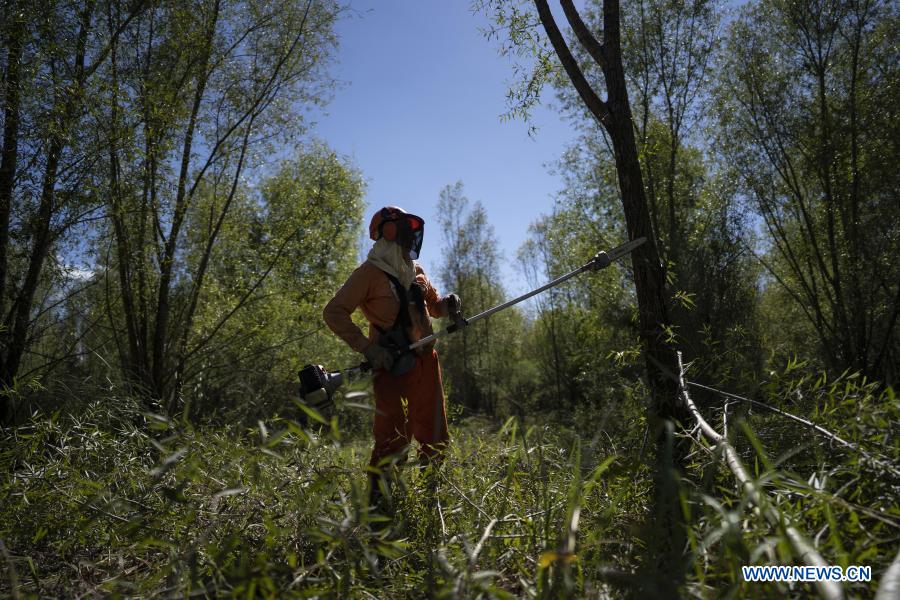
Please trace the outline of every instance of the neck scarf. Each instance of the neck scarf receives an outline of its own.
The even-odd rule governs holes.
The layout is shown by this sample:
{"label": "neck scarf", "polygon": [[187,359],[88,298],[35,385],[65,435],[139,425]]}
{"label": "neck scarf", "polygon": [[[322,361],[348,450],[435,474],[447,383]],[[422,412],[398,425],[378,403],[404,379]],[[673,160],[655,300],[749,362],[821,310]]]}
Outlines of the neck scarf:
{"label": "neck scarf", "polygon": [[375,243],[369,252],[367,258],[373,265],[395,277],[402,285],[409,287],[415,280],[415,269],[413,260],[403,258],[403,250],[399,244],[380,238]]}

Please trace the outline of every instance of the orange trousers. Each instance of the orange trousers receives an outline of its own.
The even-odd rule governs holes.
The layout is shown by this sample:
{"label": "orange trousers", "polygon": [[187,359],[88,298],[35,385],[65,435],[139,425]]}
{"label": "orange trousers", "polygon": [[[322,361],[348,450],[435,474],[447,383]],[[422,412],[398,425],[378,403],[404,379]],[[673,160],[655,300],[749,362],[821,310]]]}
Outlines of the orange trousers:
{"label": "orange trousers", "polygon": [[445,404],[440,367],[436,350],[430,350],[417,357],[415,367],[403,375],[395,376],[384,370],[377,372],[374,379],[375,412],[373,432],[375,442],[370,461],[370,466],[377,466],[390,457],[401,454],[414,438],[420,444],[419,453],[421,458],[428,460],[439,460],[449,438]]}

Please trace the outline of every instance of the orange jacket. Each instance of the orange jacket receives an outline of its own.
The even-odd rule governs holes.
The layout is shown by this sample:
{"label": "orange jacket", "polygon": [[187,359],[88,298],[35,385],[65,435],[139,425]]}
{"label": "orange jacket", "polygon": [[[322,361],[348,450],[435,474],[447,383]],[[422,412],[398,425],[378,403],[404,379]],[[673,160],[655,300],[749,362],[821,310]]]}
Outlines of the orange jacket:
{"label": "orange jacket", "polygon": [[[355,270],[323,310],[323,317],[328,327],[355,351],[362,352],[371,344],[377,342],[379,334],[376,326],[386,330],[391,328],[398,314],[400,304],[398,296],[386,274],[379,268],[366,261]],[[447,316],[447,303],[432,285],[421,267],[416,263],[416,282],[422,289],[428,315],[435,318]],[[409,334],[411,342],[434,333],[427,315],[419,315],[416,307],[409,307],[413,329]],[[352,321],[351,315],[359,307],[369,322],[368,338]]]}

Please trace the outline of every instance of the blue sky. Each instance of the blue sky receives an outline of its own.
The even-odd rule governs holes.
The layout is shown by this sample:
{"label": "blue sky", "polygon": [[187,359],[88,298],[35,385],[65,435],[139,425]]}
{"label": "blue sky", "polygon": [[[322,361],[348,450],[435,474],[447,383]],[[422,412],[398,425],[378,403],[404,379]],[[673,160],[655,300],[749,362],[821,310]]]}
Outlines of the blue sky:
{"label": "blue sky", "polygon": [[393,203],[426,219],[426,240],[421,262],[435,276],[443,236],[434,226],[439,192],[446,185],[462,179],[468,198],[482,202],[494,224],[501,251],[506,258],[503,276],[508,292],[522,291],[522,284],[512,264],[518,247],[526,238],[528,225],[552,207],[554,194],[561,189],[561,179],[548,171],[576,135],[573,128],[550,106],[535,110],[531,124],[539,128],[535,137],[528,138],[528,124],[520,120],[501,122],[500,116],[506,111],[506,93],[513,76],[510,59],[498,55],[497,46],[478,30],[488,25],[485,15],[472,13],[468,0],[351,0],[351,10],[337,26],[341,44],[332,74],[343,83],[317,121],[313,134],[350,159],[360,168],[367,181],[367,220],[374,208]]}

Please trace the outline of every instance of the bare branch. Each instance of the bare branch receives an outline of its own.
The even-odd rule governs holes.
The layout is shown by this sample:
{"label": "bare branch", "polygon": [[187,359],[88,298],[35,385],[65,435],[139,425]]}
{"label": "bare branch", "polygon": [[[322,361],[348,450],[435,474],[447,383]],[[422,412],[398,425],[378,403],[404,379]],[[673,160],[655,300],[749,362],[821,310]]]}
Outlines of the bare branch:
{"label": "bare branch", "polygon": [[602,123],[606,125],[610,112],[608,105],[603,101],[591,87],[567,45],[565,40],[554,19],[546,0],[534,0],[541,21],[562,65],[580,96],[592,114]]}
{"label": "bare branch", "polygon": [[605,63],[605,52],[603,46],[590,31],[578,12],[575,7],[572,0],[561,0],[561,4],[570,25],[581,43],[601,69]]}

